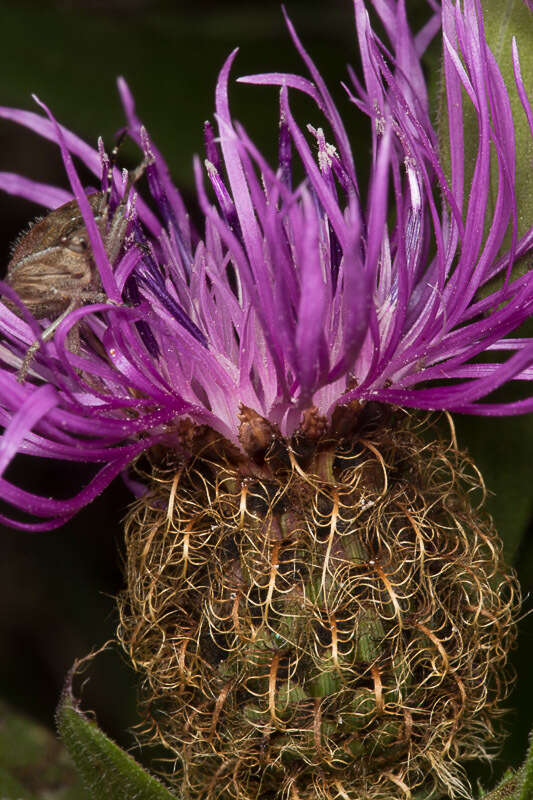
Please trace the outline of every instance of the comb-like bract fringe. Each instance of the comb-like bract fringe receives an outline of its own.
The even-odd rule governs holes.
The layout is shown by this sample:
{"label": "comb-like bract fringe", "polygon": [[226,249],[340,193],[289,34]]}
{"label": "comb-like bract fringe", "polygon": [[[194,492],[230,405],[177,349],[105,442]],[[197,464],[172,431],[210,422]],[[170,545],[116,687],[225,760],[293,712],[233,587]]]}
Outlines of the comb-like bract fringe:
{"label": "comb-like bract fringe", "polygon": [[516,577],[503,565],[500,540],[482,506],[484,486],[469,458],[444,439],[433,419],[371,404],[339,408],[329,424],[311,410],[290,442],[282,438],[266,421],[245,409],[240,433],[246,456],[208,429],[191,430],[189,460],[154,467],[149,492],[134,504],[126,524],[128,588],[119,599],[121,619],[118,636],[136,669],[143,673],[144,741],[164,744],[184,799],[387,800],[410,797],[422,789],[433,796],[469,796],[462,762],[488,755],[499,747],[501,704],[509,690],[508,652],[515,639],[514,617],[520,601]]}

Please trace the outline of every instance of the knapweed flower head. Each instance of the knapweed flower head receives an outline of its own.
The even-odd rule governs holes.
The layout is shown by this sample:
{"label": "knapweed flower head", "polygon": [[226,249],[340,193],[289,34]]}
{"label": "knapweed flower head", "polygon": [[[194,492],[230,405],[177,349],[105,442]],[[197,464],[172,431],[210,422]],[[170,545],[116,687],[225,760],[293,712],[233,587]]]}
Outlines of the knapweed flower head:
{"label": "knapweed flower head", "polygon": [[[279,164],[272,169],[230,114],[227,91],[233,53],[220,73],[216,95],[216,131],[206,124],[207,161],[194,165],[205,230],[196,233],[162,157],[140,123],[124,80],[119,82],[129,133],[142,148],[155,214],[137,197],[128,204],[129,232],[117,262],[110,265],[86,195],[72,166],[71,155],[78,157],[107,188],[107,158],[58,125],[51,116],[3,108],[2,115],[60,144],[71,186],[71,193],[4,172],[1,187],[54,209],[74,197],[80,206],[95,264],[109,302],[77,308],[35,355],[27,381],[17,381],[17,368],[41,329],[27,313],[4,310],[0,321],[2,336],[2,469],[17,451],[42,457],[93,462],[103,465],[91,484],[68,502],[32,497],[3,481],[0,493],[12,505],[49,520],[39,527],[57,526],[94,497],[143,450],[177,436],[177,421],[183,417],[211,427],[238,445],[239,406],[248,406],[290,436],[299,425],[303,411],[313,406],[328,417],[339,403],[370,400],[409,407],[489,414],[523,413],[533,407],[532,397],[511,402],[483,402],[486,396],[510,380],[530,380],[533,340],[507,336],[532,314],[533,275],[510,280],[513,263],[533,250],[533,230],[517,240],[513,120],[506,88],[484,38],[481,6],[472,0],[462,10],[445,1],[442,7],[444,73],[448,106],[450,176],[441,162],[437,135],[431,124],[420,57],[441,22],[437,12],[415,38],[410,31],[400,3],[375,4],[391,42],[389,50],[376,38],[364,2],[354,3],[364,82],[352,72],[347,97],[369,121],[372,133],[372,168],[366,199],[357,180],[356,167],[342,119],[320,74],[288,25],[311,78],[273,74],[243,80],[281,85]],[[466,172],[462,103],[465,93],[477,114],[479,144],[470,186],[465,185]],[[317,103],[317,122],[304,130],[291,113],[290,93],[303,91]],[[518,52],[512,52],[516,83],[530,125],[533,118],[520,75]],[[90,335],[82,335],[78,353],[66,345],[68,331],[81,323]],[[116,170],[110,208],[115,209],[125,188]],[[491,158],[497,162],[497,196],[491,199]],[[291,176],[297,164],[306,177],[295,185]],[[491,291],[491,280],[498,275],[510,278]],[[490,363],[480,363],[475,357],[490,352]],[[16,302],[13,292],[4,286],[4,298]]]}
{"label": "knapweed flower head", "polygon": [[[484,755],[507,683],[504,671],[518,589],[502,565],[500,545],[488,519],[475,515],[468,496],[480,484],[468,460],[453,445],[426,445],[413,409],[511,415],[533,409],[533,398],[504,401],[488,396],[507,383],[532,379],[533,339],[509,337],[533,311],[533,275],[514,276],[513,265],[533,251],[533,229],[518,238],[513,120],[507,89],[485,39],[480,0],[465,0],[462,8],[444,0],[417,36],[409,28],[402,1],[353,2],[363,77],[350,72],[346,98],[370,124],[372,147],[368,191],[361,188],[342,116],[289,21],[289,30],[309,76],[273,73],[240,79],[280,88],[279,162],[271,167],[230,112],[227,87],[235,52],[220,72],[216,93],[216,125],[205,124],[206,161],[194,163],[203,230],[196,231],[162,157],[138,118],[126,82],[118,81],[129,134],[139,145],[151,203],[146,205],[132,180],[112,168],[102,146],[97,153],[46,115],[3,109],[0,113],[58,143],[73,191],[69,193],[4,173],[0,186],[54,208],[75,198],[74,229],[63,231],[54,246],[88,253],[101,303],[84,296],[28,358],[26,353],[48,324],[33,320],[12,287],[33,256],[22,248],[3,292],[0,392],[3,425],[0,463],[4,471],[15,453],[95,463],[99,470],[89,485],[68,501],[35,496],[2,478],[0,493],[7,503],[45,521],[9,520],[20,528],[45,530],[61,524],[135,462],[148,487],[127,520],[128,590],[122,598],[119,637],[144,677],[146,729],[172,751],[181,788],[187,796],[375,798],[410,797],[413,790],[466,792],[458,760]],[[448,126],[445,154],[432,124],[420,57],[441,26]],[[316,104],[316,121],[303,129],[290,110],[293,92],[306,93]],[[475,110],[479,139],[473,165],[465,154],[464,103]],[[71,156],[79,158],[100,180],[96,202],[80,184]],[[514,46],[512,58],[516,87],[533,136],[533,117]],[[389,42],[383,43],[371,26],[367,4],[378,14]]]}

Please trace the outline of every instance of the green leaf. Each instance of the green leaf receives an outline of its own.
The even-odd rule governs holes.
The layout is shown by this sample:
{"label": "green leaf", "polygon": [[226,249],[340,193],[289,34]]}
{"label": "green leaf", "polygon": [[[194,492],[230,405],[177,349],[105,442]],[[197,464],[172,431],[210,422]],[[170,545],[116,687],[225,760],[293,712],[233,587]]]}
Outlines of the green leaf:
{"label": "green leaf", "polygon": [[151,775],[127,753],[102,732],[96,723],[81,712],[72,692],[72,680],[78,666],[76,663],[70,674],[57,711],[56,720],[59,733],[75,764],[92,798],[98,800],[177,800],[176,795],[171,794],[161,781]]}
{"label": "green leaf", "polygon": [[517,795],[517,800],[532,800],[533,796],[533,731],[531,732],[529,746],[525,762],[519,773],[519,791]]}
{"label": "green leaf", "polygon": [[527,755],[523,765],[516,773],[510,770],[506,773],[498,786],[487,794],[482,794],[482,800],[532,800],[533,796],[533,731],[532,731]]}
{"label": "green leaf", "polygon": [[42,798],[49,800],[88,800],[88,797],[67,753],[53,733],[29,718],[14,711],[1,701],[0,704],[0,800],[38,800]]}
{"label": "green leaf", "polygon": [[506,774],[498,786],[494,790],[487,794],[482,794],[482,800],[517,800],[518,776],[516,773]]}

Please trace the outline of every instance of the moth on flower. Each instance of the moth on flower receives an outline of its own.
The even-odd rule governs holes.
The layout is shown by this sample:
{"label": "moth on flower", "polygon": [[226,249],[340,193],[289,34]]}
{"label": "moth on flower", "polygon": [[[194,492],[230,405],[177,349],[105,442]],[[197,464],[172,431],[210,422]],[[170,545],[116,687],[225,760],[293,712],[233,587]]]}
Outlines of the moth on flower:
{"label": "moth on flower", "polygon": [[[533,228],[517,236],[513,118],[507,89],[486,42],[480,0],[465,0],[462,9],[444,0],[421,31],[412,34],[401,2],[354,1],[363,78],[350,71],[347,99],[371,122],[372,166],[368,193],[362,193],[344,121],[316,67],[287,19],[288,29],[309,75],[269,73],[240,79],[280,88],[279,161],[272,168],[230,113],[227,88],[235,52],[221,69],[216,92],[217,130],[205,125],[206,170],[197,158],[194,169],[204,229],[196,231],[159,151],[141,126],[131,93],[121,78],[119,88],[130,135],[142,149],[154,213],[140,199],[131,213],[131,233],[112,266],[73,164],[72,155],[101,175],[99,155],[52,118],[3,108],[0,114],[58,142],[107,302],[71,310],[32,361],[32,381],[20,386],[15,377],[34,330],[6,309],[0,317],[1,359],[0,400],[5,428],[0,455],[3,470],[17,452],[101,464],[95,478],[69,501],[40,497],[1,479],[3,500],[40,521],[17,515],[8,521],[21,529],[46,530],[59,526],[133,463],[147,486],[126,520],[127,587],[119,602],[119,638],[144,680],[147,736],[160,738],[176,761],[173,778],[190,797],[383,799],[421,792],[467,794],[462,761],[486,756],[497,743],[499,707],[508,690],[506,666],[520,594],[515,578],[502,561],[501,544],[489,518],[470,502],[473,491],[483,492],[476,471],[451,437],[446,443],[420,410],[495,415],[532,411],[533,396],[506,402],[490,396],[504,384],[532,379],[533,339],[513,334],[533,311],[533,273],[513,278],[512,267],[533,251]],[[448,122],[446,154],[432,125],[420,57],[429,42],[441,29]],[[472,177],[466,180],[463,92],[478,119],[478,145]],[[318,121],[302,130],[291,110],[292,93],[303,92],[315,102]],[[0,186],[23,195],[38,194],[45,205],[57,192],[4,174]],[[526,119],[533,120],[516,47],[508,54]],[[75,353],[66,346],[67,332],[82,319],[88,332]],[[388,39],[386,47],[371,26],[367,6],[374,6]]]}

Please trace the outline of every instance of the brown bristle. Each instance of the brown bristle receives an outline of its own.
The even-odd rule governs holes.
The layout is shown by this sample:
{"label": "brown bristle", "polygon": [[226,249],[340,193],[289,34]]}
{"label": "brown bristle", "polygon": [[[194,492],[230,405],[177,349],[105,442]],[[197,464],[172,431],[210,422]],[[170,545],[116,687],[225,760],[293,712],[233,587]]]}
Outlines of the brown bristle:
{"label": "brown bristle", "polygon": [[398,410],[390,421],[373,412],[363,425],[345,421],[346,409],[337,418],[352,435],[339,439],[323,429],[303,468],[289,442],[284,443],[289,466],[272,453],[265,438],[264,463],[236,459],[220,438],[218,447],[196,453],[179,472],[163,471],[152,477],[152,490],[134,505],[127,521],[128,588],[120,598],[119,640],[143,677],[144,741],[163,743],[173,761],[172,776],[184,798],[339,800],[389,800],[422,790],[466,794],[462,761],[485,756],[499,744],[500,703],[508,693],[507,654],[515,638],[514,616],[520,600],[516,577],[503,566],[500,541],[489,518],[472,507],[472,493],[484,494],[476,470],[456,446],[440,439],[429,421]]}

